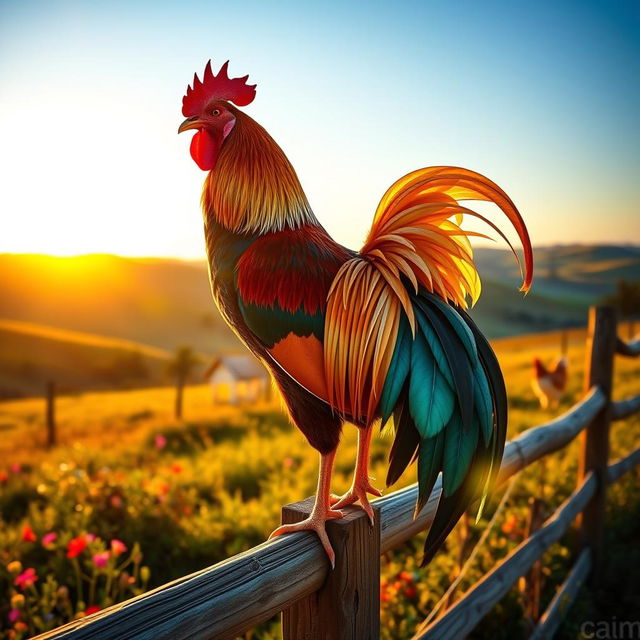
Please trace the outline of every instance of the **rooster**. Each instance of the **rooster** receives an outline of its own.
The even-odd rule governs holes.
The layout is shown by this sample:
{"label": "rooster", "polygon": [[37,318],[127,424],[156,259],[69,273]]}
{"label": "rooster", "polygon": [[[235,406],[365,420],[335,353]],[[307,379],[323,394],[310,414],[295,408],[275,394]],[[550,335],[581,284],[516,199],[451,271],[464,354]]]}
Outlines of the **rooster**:
{"label": "rooster", "polygon": [[532,380],[532,386],[535,394],[538,398],[542,409],[554,408],[557,407],[566,389],[568,374],[568,365],[566,357],[563,356],[555,362],[551,369],[547,369],[539,358],[534,358],[533,362],[534,370],[534,376]]}
{"label": "rooster", "polygon": [[[460,228],[464,214],[484,221],[507,240],[495,224],[459,203],[467,199],[495,202],[516,229],[524,249],[523,292],[530,288],[533,266],[532,251],[527,229],[516,207],[504,191],[486,177],[464,168],[442,166],[420,169],[401,178],[388,189],[377,208],[367,240],[359,251],[350,250],[333,240],[315,217],[291,163],[266,130],[239,108],[253,102],[257,86],[247,84],[248,77],[229,78],[227,61],[215,75],[208,61],[201,81],[196,73],[181,102],[184,119],[177,132],[195,131],[190,147],[191,157],[206,174],[202,196],[204,227],[212,293],[221,314],[245,345],[267,366],[286,403],[290,418],[320,455],[319,476],[314,506],[307,520],[278,527],[270,537],[302,530],[316,531],[333,567],[335,556],[324,527],[327,520],[344,516],[340,509],[358,502],[373,522],[368,495],[381,496],[368,477],[369,451],[374,423],[393,424],[394,439],[390,453],[387,486],[392,485],[415,458],[419,488],[416,514],[423,508],[441,471],[443,493],[425,544],[424,562],[430,559],[471,502],[488,494],[497,473],[504,447],[507,416],[505,387],[499,366],[490,345],[466,312],[468,297],[473,304],[481,291],[468,237],[483,235]],[[353,482],[346,494],[338,498],[330,493],[331,472],[344,423],[358,427],[358,441]]]}

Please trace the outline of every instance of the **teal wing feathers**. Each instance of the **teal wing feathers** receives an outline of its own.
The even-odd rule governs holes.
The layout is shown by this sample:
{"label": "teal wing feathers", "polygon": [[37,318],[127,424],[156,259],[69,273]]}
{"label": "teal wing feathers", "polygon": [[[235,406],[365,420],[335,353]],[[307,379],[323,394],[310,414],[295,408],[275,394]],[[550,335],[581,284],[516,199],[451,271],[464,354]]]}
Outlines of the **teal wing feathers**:
{"label": "teal wing feathers", "polygon": [[395,348],[380,400],[380,410],[384,424],[393,415],[395,437],[390,456],[387,484],[393,484],[416,457],[419,492],[416,514],[426,505],[438,475],[442,473],[443,493],[425,545],[425,562],[430,559],[465,510],[475,500],[488,492],[499,467],[504,446],[506,427],[506,396],[503,379],[497,361],[489,344],[466,313],[445,303],[438,296],[422,291],[411,299],[417,320],[415,336],[411,336],[407,321],[400,322]]}

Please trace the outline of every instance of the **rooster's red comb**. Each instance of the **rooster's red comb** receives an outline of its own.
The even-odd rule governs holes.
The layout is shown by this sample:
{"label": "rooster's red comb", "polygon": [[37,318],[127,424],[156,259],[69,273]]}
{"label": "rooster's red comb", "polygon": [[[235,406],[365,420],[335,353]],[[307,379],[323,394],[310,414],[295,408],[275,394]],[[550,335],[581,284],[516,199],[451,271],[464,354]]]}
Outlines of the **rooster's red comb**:
{"label": "rooster's red comb", "polygon": [[202,81],[194,74],[193,88],[189,85],[183,100],[182,114],[186,117],[199,115],[204,107],[212,100],[218,99],[231,101],[238,106],[245,106],[252,102],[255,97],[255,85],[246,85],[247,75],[241,78],[230,79],[227,74],[228,61],[223,64],[217,75],[212,74],[211,61],[209,60],[205,68]]}

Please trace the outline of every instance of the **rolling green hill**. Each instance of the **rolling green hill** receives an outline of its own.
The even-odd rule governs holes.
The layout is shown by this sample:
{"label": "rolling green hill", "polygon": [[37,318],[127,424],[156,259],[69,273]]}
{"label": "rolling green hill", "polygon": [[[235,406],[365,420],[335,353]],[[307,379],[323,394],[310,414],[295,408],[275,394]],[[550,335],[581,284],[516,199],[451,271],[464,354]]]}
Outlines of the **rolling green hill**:
{"label": "rolling green hill", "polygon": [[532,289],[525,298],[518,291],[520,278],[517,264],[509,251],[481,248],[476,250],[476,263],[482,279],[483,289],[482,294],[472,314],[483,330],[491,337],[498,337],[551,330],[568,326],[578,326],[586,323],[586,311],[589,306],[596,303],[613,291],[618,280],[640,281],[640,246],[588,246],[568,245],[535,249],[535,274]]}
{"label": "rolling green hill", "polygon": [[0,399],[27,396],[41,395],[49,381],[54,381],[59,392],[75,392],[90,389],[118,389],[166,384],[169,380],[166,373],[170,352],[129,341],[70,331],[24,322],[0,319]]}

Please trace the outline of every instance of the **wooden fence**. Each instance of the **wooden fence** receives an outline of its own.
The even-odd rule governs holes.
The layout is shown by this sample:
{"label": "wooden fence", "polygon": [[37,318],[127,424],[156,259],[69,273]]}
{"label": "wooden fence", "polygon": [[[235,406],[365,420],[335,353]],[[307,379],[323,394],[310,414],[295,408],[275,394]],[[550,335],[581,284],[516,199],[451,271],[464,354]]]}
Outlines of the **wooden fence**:
{"label": "wooden fence", "polygon": [[[193,574],[181,578],[135,598],[38,636],[39,639],[98,640],[203,640],[235,638],[281,611],[283,640],[373,640],[379,638],[380,610],[379,595],[380,555],[430,527],[442,489],[439,479],[426,506],[415,520],[416,484],[374,501],[375,527],[371,527],[361,509],[348,507],[345,519],[329,521],[327,529],[336,553],[336,567],[332,572],[315,533],[303,532],[280,537]],[[602,562],[604,514],[607,487],[640,462],[640,448],[609,464],[609,424],[640,411],[640,395],[620,402],[611,402],[614,354],[634,357],[640,355],[640,339],[626,344],[617,337],[616,315],[611,308],[602,307],[590,309],[584,398],[566,413],[548,423],[525,431],[506,445],[498,480],[500,484],[528,465],[562,448],[579,435],[582,439],[578,486],[555,513],[439,618],[416,634],[415,638],[456,640],[468,634],[512,586],[569,527],[578,516],[583,545],[577,560],[535,629],[531,638],[551,638],[585,578],[597,580]],[[283,508],[283,520],[290,522],[303,517],[311,508],[308,500]]]}

